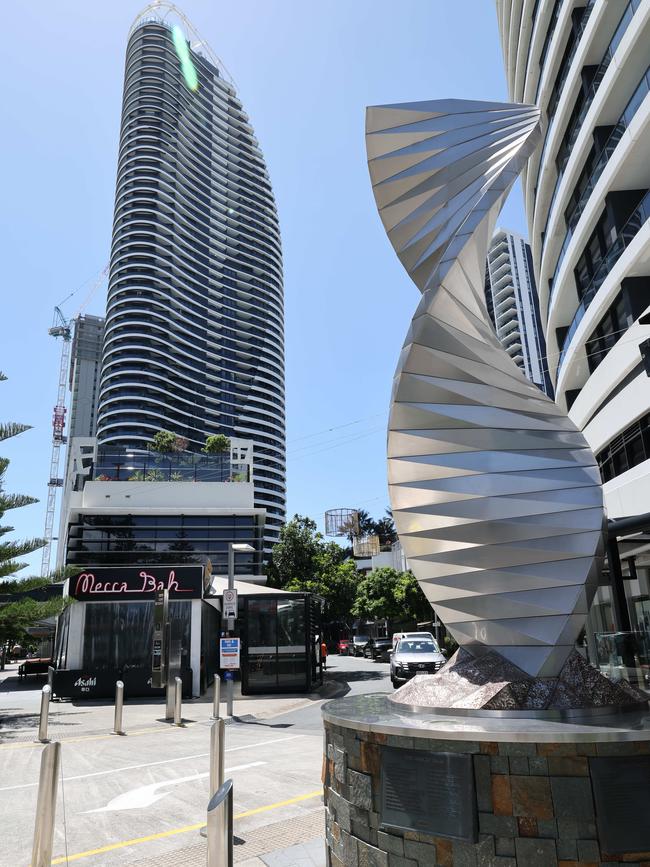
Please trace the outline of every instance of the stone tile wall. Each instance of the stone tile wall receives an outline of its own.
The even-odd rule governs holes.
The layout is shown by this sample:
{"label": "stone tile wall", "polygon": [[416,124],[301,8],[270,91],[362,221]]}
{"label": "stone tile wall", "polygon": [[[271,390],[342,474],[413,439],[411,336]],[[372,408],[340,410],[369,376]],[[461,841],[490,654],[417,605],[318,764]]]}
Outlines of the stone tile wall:
{"label": "stone tile wall", "polygon": [[[326,723],[326,752],[324,774],[329,867],[516,867],[613,867],[619,865],[650,867],[650,851],[621,855],[600,851],[588,761],[590,756],[650,755],[650,742],[582,744],[550,743],[513,743],[450,741],[360,732]],[[420,833],[381,827],[380,816],[380,773],[381,749],[383,745],[398,748],[470,754],[473,758],[479,821],[479,840],[476,844],[435,837]]]}

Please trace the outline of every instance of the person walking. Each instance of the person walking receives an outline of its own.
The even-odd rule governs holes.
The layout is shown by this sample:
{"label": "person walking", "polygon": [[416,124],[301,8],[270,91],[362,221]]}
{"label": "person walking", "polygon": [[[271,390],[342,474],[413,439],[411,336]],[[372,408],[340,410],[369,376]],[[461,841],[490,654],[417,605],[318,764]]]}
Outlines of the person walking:
{"label": "person walking", "polygon": [[327,646],[324,640],[321,644],[321,657],[322,667],[324,671],[326,669],[327,653]]}

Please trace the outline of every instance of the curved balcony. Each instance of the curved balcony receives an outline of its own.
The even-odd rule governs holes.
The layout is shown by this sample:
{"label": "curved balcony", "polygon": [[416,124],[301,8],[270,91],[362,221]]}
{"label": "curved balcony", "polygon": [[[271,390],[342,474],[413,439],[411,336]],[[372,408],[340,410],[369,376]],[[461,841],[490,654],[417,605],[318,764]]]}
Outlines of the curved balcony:
{"label": "curved balcony", "polygon": [[584,293],[577,310],[563,340],[557,367],[556,380],[557,381],[569,347],[583,318],[595,296],[610,272],[620,257],[650,217],[650,191],[648,191],[618,234],[616,239],[605,254]]}

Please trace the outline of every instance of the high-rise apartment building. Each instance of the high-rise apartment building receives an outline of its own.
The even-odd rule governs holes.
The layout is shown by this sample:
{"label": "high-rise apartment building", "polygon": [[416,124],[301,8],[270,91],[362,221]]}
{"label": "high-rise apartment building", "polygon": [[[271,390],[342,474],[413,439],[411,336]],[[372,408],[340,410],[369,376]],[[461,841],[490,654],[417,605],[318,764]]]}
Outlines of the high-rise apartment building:
{"label": "high-rise apartment building", "polygon": [[69,386],[71,394],[71,402],[68,438],[79,437],[91,437],[95,435],[97,405],[104,326],[105,318],[87,314],[74,319],[69,374]]}
{"label": "high-rise apartment building", "polygon": [[545,342],[539,319],[539,312],[530,246],[520,234],[497,228],[488,250],[485,291],[487,307],[498,337],[504,348],[526,376],[548,395],[552,397],[552,389],[547,371]]}
{"label": "high-rise apartment building", "polygon": [[156,11],[163,5],[147,9],[131,29],[127,49],[107,311],[99,396],[97,432],[99,448],[143,450],[158,430],[167,429],[188,440],[190,451],[200,452],[208,435],[220,433],[253,441],[255,506],[266,509],[266,548],[275,541],[285,514],[285,459],[283,281],[279,227],[273,193],[260,148],[235,89],[216,58],[204,46],[196,49]]}
{"label": "high-rise apartment building", "polygon": [[523,189],[551,377],[557,399],[584,433],[600,465],[610,525],[609,566],[611,586],[600,588],[587,633],[638,630],[645,633],[650,623],[650,557],[641,532],[650,530],[650,389],[648,354],[649,325],[645,324],[650,292],[650,0],[497,0],[497,11],[510,98],[518,102],[537,103],[543,114],[543,139],[523,173]]}

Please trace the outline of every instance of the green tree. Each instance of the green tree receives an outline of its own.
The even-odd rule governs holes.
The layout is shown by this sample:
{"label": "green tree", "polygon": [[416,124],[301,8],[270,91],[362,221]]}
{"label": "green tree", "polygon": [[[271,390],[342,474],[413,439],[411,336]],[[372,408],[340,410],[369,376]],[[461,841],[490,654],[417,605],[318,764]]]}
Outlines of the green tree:
{"label": "green tree", "polygon": [[431,619],[432,609],[412,572],[401,572],[390,567],[380,567],[369,572],[359,581],[353,612],[357,616],[372,619],[415,620],[414,621]]}
{"label": "green tree", "polygon": [[216,434],[206,437],[205,444],[201,451],[206,454],[223,454],[229,452],[230,448],[230,440],[225,434]]}
{"label": "green tree", "polygon": [[433,611],[431,605],[424,594],[419,583],[411,571],[401,572],[396,589],[396,598],[401,606],[405,620],[426,621],[431,620]]}
{"label": "green tree", "polygon": [[149,450],[163,454],[167,454],[175,452],[181,452],[188,448],[188,440],[181,436],[172,432],[164,430],[160,430],[154,436],[152,440],[149,444]]}
{"label": "green tree", "polygon": [[289,591],[312,592],[325,599],[325,621],[341,621],[351,627],[353,618],[352,609],[356,596],[358,582],[360,577],[353,560],[348,559],[341,562],[340,555],[330,549],[337,548],[342,551],[335,543],[328,543],[325,550],[317,556],[315,562],[316,572],[312,577],[291,579],[283,588]]}
{"label": "green tree", "polygon": [[402,573],[390,567],[379,567],[366,574],[359,582],[355,601],[352,610],[354,615],[370,619],[400,619],[403,614],[402,605],[398,598],[398,588],[402,577]]}
{"label": "green tree", "polygon": [[318,532],[316,523],[310,518],[296,514],[291,520],[284,525],[280,531],[279,540],[274,546],[267,569],[269,582],[272,586],[283,588],[286,584],[294,579],[303,580],[313,578],[317,570],[317,559],[325,544],[322,534]]}
{"label": "green tree", "polygon": [[[33,538],[22,542],[10,541],[0,542],[0,578],[13,574],[23,568],[27,564],[19,562],[17,559],[44,546],[45,540],[41,538]],[[7,494],[4,490],[4,476],[9,464],[8,460],[0,457],[0,521],[7,510],[39,502],[35,498],[18,494]],[[10,438],[30,429],[29,425],[14,423],[0,423],[0,441]],[[0,538],[13,531],[14,527],[6,526],[0,526]],[[6,377],[0,371],[0,382],[6,381]]]}

